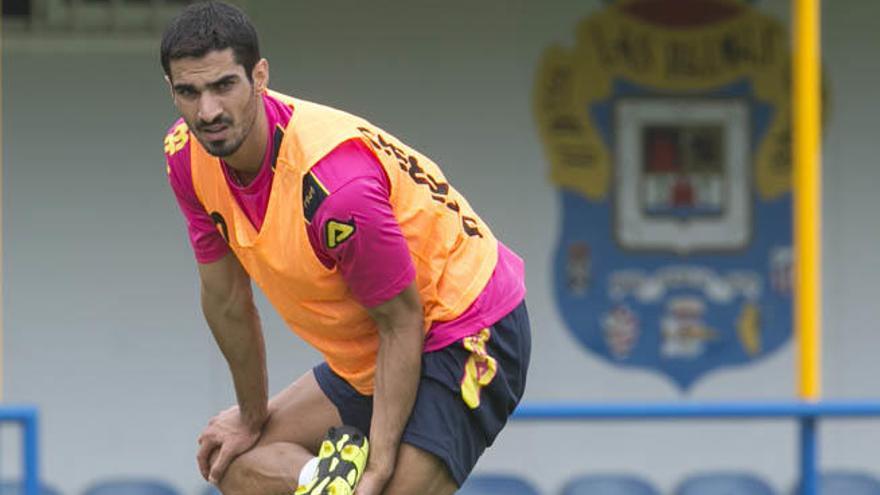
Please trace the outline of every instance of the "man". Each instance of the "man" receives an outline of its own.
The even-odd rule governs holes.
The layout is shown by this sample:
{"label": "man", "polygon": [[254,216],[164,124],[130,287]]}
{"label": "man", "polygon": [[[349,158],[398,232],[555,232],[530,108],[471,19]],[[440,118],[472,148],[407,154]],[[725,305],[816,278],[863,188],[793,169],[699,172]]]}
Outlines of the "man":
{"label": "man", "polygon": [[[530,350],[522,261],[498,240],[432,161],[369,122],[350,114],[269,91],[269,63],[260,57],[255,30],[241,10],[217,1],[192,5],[171,22],[162,39],[161,60],[180,119],[164,138],[169,179],[186,220],[200,275],[202,312],[230,368],[238,404],[214,417],[199,437],[198,464],[201,474],[228,495],[313,494],[451,494],[463,482],[486,447],[490,446],[523,394]],[[253,279],[294,332],[322,353],[325,361],[268,400],[264,343],[250,287]]]}

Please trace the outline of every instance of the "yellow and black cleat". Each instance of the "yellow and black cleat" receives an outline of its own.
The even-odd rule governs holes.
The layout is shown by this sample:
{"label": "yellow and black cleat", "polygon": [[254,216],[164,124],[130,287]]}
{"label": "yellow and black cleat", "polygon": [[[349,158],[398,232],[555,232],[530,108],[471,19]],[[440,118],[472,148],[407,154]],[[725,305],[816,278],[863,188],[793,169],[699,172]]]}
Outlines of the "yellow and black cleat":
{"label": "yellow and black cleat", "polygon": [[367,439],[358,429],[348,426],[330,428],[321,446],[318,455],[318,465],[315,476],[307,485],[296,488],[295,495],[352,495],[366,467],[369,451],[369,444]]}

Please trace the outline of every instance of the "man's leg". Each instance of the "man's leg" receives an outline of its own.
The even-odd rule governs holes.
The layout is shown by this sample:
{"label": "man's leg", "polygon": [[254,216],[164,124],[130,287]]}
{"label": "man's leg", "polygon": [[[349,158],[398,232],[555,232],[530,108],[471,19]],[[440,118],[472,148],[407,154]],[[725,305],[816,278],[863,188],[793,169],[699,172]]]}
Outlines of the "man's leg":
{"label": "man's leg", "polygon": [[414,406],[406,427],[395,473],[384,495],[431,494],[449,495],[457,491],[457,484],[463,483],[483,453],[501,430],[523,394],[530,353],[531,342],[526,307],[524,303],[490,327],[439,350],[423,355],[422,377]]}
{"label": "man's leg", "polygon": [[384,495],[408,495],[415,494],[452,495],[458,488],[443,462],[433,455],[411,445],[403,443],[400,448],[394,473],[385,490]]}
{"label": "man's leg", "polygon": [[287,388],[272,398],[272,413],[256,446],[233,461],[218,487],[224,495],[291,495],[297,487],[298,476],[304,464],[315,455],[328,429],[343,424],[335,406],[324,394],[310,370]]}
{"label": "man's leg", "polygon": [[[523,394],[531,344],[527,311],[524,303],[490,328],[438,351],[426,354],[423,359],[422,376],[415,405],[406,429],[393,476],[386,488],[384,495],[436,494],[451,495],[457,488],[456,480],[463,482],[479,457],[501,429]],[[322,389],[322,385],[344,410],[346,423],[368,432],[371,401],[363,397],[325,366],[317,368],[323,384],[319,386],[313,371],[309,372],[273,399],[273,414],[256,448],[239,457],[231,466],[234,476],[226,475],[220,484],[225,495],[290,495],[296,488],[297,476],[303,465],[318,449],[328,429],[344,423],[337,409]],[[451,370],[481,369],[477,366],[468,367],[472,360],[475,364],[491,360],[495,372],[488,384],[466,372],[464,376],[475,381],[468,394],[461,390],[462,375]],[[464,440],[458,435],[472,435],[470,441]]]}

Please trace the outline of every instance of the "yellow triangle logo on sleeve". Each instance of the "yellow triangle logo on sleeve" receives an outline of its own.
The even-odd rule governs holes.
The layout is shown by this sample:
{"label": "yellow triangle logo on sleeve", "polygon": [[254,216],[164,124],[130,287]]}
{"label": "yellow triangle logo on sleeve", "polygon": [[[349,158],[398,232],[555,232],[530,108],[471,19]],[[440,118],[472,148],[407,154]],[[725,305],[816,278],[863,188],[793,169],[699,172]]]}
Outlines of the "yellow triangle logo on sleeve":
{"label": "yellow triangle logo on sleeve", "polygon": [[356,229],[352,220],[351,223],[343,222],[331,219],[326,224],[326,244],[329,249],[333,249],[347,240],[353,235]]}

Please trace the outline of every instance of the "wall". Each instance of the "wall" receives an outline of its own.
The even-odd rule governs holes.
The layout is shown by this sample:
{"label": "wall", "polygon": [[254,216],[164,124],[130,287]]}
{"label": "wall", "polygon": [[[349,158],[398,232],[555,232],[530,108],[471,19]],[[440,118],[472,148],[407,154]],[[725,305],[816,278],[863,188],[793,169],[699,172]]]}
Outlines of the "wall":
{"label": "wall", "polygon": [[[175,117],[155,52],[141,49],[126,53],[97,46],[88,52],[11,49],[3,51],[3,85],[5,402],[39,404],[43,417],[44,478],[73,495],[97,478],[119,474],[146,474],[168,479],[190,494],[202,486],[195,467],[195,437],[210,416],[233,400],[227,372],[198,311],[196,276],[183,225],[166,183],[161,147],[163,132]],[[627,400],[788,398],[792,395],[794,366],[791,345],[756,365],[713,373],[684,397],[660,375],[609,367],[581,348],[563,325],[552,299],[550,261],[558,227],[557,193],[546,178],[547,166],[532,118],[530,100],[538,57],[551,43],[571,44],[575,23],[602,4],[597,1],[372,2],[250,2],[276,89],[360,113],[433,157],[499,235],[527,260],[530,309],[534,331],[534,354],[527,399]],[[825,394],[832,398],[876,396],[874,348],[880,347],[875,283],[880,277],[880,264],[870,262],[870,247],[880,244],[874,184],[880,181],[871,131],[878,108],[872,92],[880,85],[880,62],[873,54],[879,38],[870,20],[880,15],[877,2],[843,0],[825,9],[825,58],[830,79],[832,114],[825,141],[825,304]],[[477,469],[524,472],[549,491],[573,473],[589,470],[646,472],[660,487],[670,488],[683,474],[700,468],[745,468],[765,476],[783,490],[796,476],[795,427],[788,422],[700,423],[689,424],[512,424]],[[823,429],[824,465],[874,468],[880,431],[875,423],[830,423]],[[261,298],[270,365],[270,387],[275,392],[317,362],[317,355],[292,336]],[[788,2],[766,0],[759,7],[785,20]],[[4,455],[4,472],[9,473],[16,456]],[[6,435],[3,444],[6,453],[15,437]]]}

